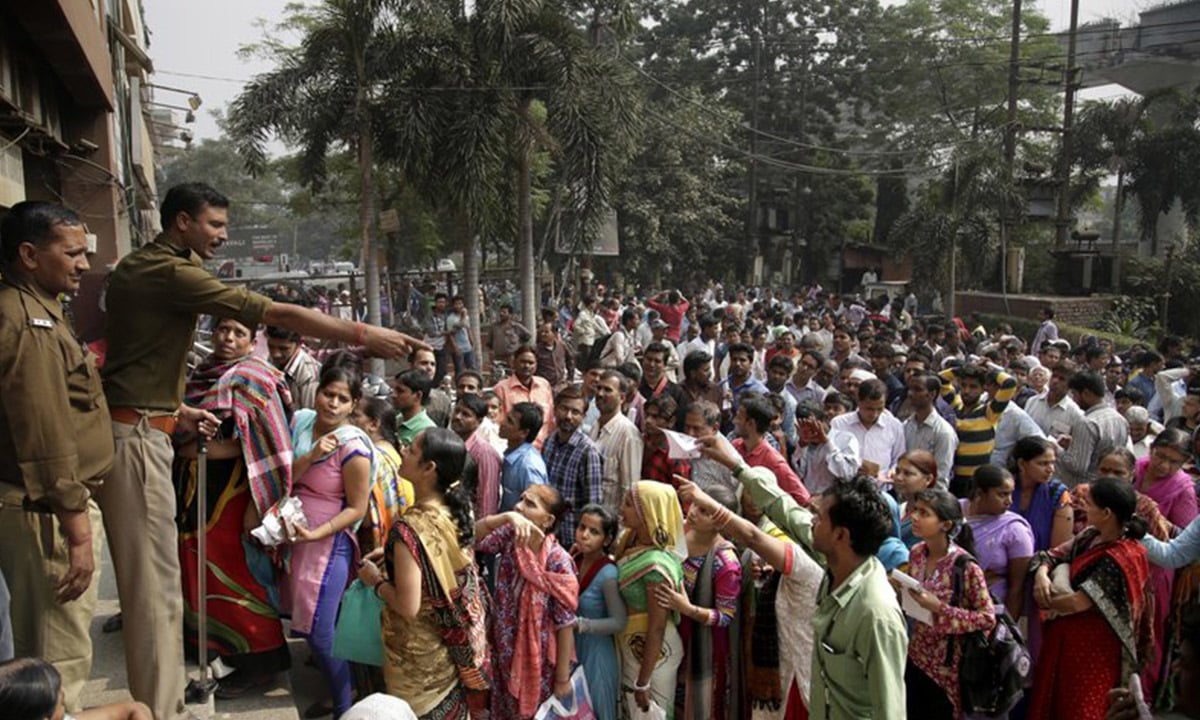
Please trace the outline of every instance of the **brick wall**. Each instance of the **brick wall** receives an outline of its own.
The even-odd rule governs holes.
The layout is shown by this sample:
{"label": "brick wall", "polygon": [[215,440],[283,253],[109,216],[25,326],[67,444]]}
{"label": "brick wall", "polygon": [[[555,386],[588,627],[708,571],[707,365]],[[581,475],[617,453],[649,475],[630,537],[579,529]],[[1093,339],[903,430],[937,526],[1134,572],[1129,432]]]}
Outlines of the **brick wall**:
{"label": "brick wall", "polygon": [[1022,317],[1037,320],[1040,309],[1046,306],[1054,307],[1056,321],[1085,327],[1090,326],[1107,310],[1111,308],[1116,296],[1108,295],[1097,295],[1086,297],[1071,297],[1040,295],[1008,295],[1008,309],[1006,309],[1003,295],[997,293],[959,292],[955,295],[958,315],[965,317],[974,312]]}

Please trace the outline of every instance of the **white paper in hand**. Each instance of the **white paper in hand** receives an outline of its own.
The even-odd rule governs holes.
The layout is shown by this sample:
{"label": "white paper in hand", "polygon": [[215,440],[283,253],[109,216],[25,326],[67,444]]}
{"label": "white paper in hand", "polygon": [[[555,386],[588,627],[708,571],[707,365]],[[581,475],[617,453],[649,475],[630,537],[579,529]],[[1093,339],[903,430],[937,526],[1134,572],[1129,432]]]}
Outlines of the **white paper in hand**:
{"label": "white paper in hand", "polygon": [[284,543],[287,539],[295,534],[295,527],[300,526],[308,528],[307,520],[303,512],[303,505],[299,498],[290,496],[269,509],[262,519],[261,525],[250,532],[264,547],[275,547]]}
{"label": "white paper in hand", "polygon": [[933,617],[932,612],[918,603],[909,591],[919,591],[923,589],[921,583],[914,578],[899,570],[893,570],[889,575],[901,585],[900,597],[902,609],[909,617],[928,625],[933,625]]}
{"label": "white paper in hand", "polygon": [[668,441],[668,457],[671,459],[689,459],[701,457],[701,444],[697,439],[685,434],[668,430],[662,430]]}

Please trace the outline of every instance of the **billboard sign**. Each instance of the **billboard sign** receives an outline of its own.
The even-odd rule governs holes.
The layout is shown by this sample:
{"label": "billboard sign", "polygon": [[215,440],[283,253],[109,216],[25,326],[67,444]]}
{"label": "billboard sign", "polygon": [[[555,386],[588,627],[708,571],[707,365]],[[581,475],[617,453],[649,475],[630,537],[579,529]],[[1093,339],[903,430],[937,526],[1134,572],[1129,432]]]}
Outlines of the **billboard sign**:
{"label": "billboard sign", "polygon": [[219,255],[230,259],[277,255],[284,249],[283,238],[278,229],[265,225],[232,226],[229,231],[228,240],[220,247]]}

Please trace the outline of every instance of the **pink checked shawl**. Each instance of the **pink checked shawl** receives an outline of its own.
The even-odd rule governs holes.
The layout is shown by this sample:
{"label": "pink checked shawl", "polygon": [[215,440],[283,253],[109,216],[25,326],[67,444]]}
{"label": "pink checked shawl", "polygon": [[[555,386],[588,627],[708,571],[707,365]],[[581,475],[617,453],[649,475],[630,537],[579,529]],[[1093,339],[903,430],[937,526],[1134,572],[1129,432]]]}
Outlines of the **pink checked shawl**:
{"label": "pink checked shawl", "polygon": [[289,425],[285,408],[291,404],[290,393],[282,372],[260,359],[250,355],[233,361],[221,363],[210,360],[197,367],[188,380],[185,402],[189,405],[207,410],[221,417],[233,417],[242,448],[252,497],[260,516],[290,493],[292,482],[292,450]]}

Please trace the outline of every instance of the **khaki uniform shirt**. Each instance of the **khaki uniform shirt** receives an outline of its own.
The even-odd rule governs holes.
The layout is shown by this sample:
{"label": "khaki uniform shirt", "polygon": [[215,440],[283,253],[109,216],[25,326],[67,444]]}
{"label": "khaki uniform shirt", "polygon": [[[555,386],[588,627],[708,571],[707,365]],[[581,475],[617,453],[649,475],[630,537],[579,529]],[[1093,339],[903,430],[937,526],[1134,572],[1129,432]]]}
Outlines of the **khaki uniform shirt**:
{"label": "khaki uniform shirt", "polygon": [[103,372],[104,390],[111,407],[129,406],[141,409],[172,412],[181,404],[184,392],[186,359],[192,345],[198,313],[231,317],[250,327],[259,326],[271,302],[267,297],[222,283],[202,267],[200,257],[190,250],[174,246],[161,236],[125,257],[114,270],[107,293],[107,316],[106,331],[109,347]]}
{"label": "khaki uniform shirt", "polygon": [[1,482],[24,487],[29,498],[55,510],[84,511],[91,493],[111,470],[114,450],[108,409],[103,394],[94,356],[74,337],[58,300],[34,285],[0,283],[0,474]]}

